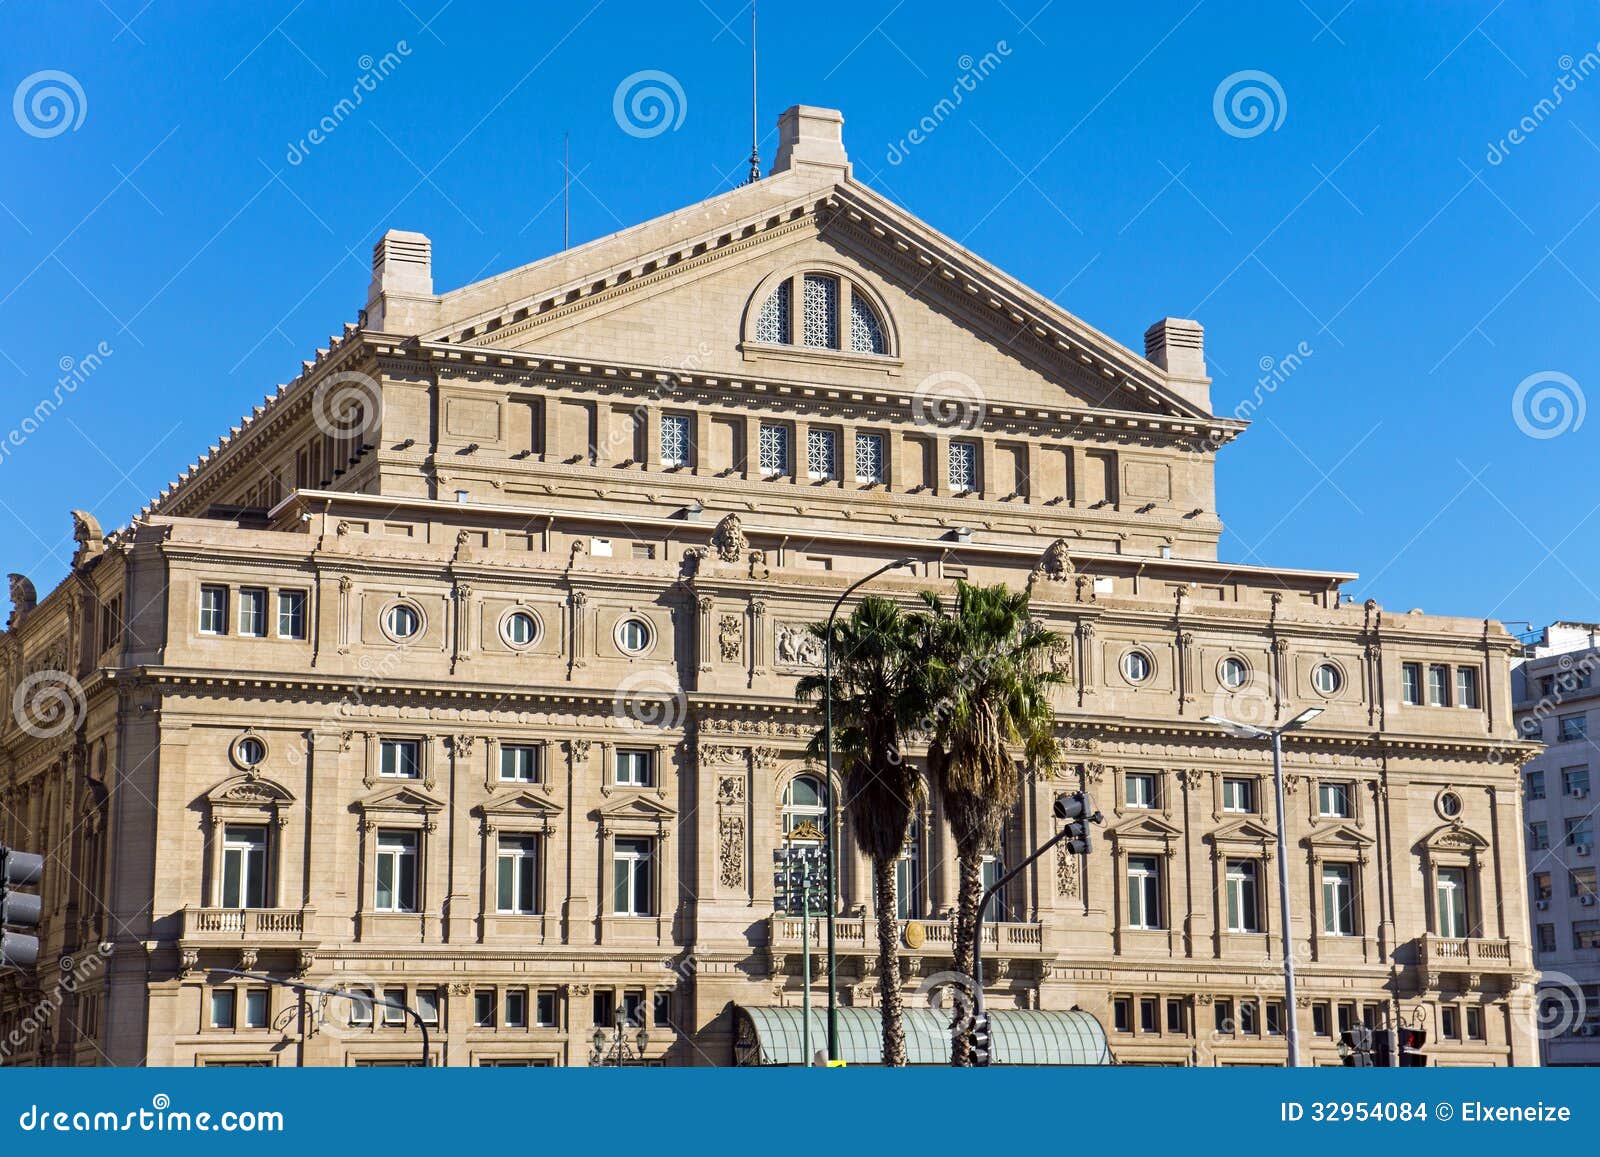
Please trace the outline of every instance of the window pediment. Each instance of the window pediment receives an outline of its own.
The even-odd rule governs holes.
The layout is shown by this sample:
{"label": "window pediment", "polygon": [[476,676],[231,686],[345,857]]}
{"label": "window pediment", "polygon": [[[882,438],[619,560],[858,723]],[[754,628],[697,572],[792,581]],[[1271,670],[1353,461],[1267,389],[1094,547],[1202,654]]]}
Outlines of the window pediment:
{"label": "window pediment", "polygon": [[1316,831],[1302,839],[1301,844],[1322,854],[1344,850],[1361,853],[1373,847],[1376,841],[1347,822],[1338,822],[1332,826]]}
{"label": "window pediment", "polygon": [[244,774],[228,778],[211,789],[202,799],[209,821],[214,827],[228,821],[261,823],[268,822],[281,826],[286,823],[288,810],[297,802],[294,794],[281,784],[259,775]]}
{"label": "window pediment", "polygon": [[1152,815],[1139,815],[1106,831],[1107,838],[1122,843],[1157,841],[1163,842],[1179,840],[1183,835],[1182,830]]}
{"label": "window pediment", "polygon": [[513,796],[480,805],[472,809],[472,814],[478,816],[484,835],[500,829],[513,830],[542,830],[548,833],[563,810],[558,804],[522,790]]}
{"label": "window pediment", "polygon": [[1488,840],[1461,824],[1447,824],[1436,829],[1422,840],[1418,848],[1433,853],[1470,855],[1486,850],[1491,846]]}
{"label": "window pediment", "polygon": [[677,811],[669,805],[647,795],[630,795],[596,810],[592,814],[600,821],[604,834],[616,831],[635,832],[662,832],[676,819]]}
{"label": "window pediment", "polygon": [[1270,850],[1276,845],[1276,832],[1251,819],[1244,819],[1221,827],[1207,837],[1211,843],[1219,848],[1255,851]]}
{"label": "window pediment", "polygon": [[353,804],[351,809],[361,813],[363,825],[369,827],[386,820],[414,820],[421,818],[431,830],[434,824],[434,816],[445,809],[443,802],[414,787],[407,785],[394,785],[375,792]]}

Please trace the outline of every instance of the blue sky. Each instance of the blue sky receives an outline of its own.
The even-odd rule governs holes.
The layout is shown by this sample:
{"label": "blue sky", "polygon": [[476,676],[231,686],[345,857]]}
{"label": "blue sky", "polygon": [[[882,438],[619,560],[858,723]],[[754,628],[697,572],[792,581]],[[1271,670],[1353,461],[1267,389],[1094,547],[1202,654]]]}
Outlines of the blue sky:
{"label": "blue sky", "polygon": [[[776,113],[797,101],[841,108],[857,176],[1130,347],[1158,316],[1194,316],[1206,325],[1220,413],[1259,397],[1255,425],[1219,462],[1225,558],[1363,573],[1353,592],[1391,607],[1515,620],[1600,619],[1600,495],[1593,484],[1600,291],[1600,4],[1352,1],[1103,5],[986,0],[947,4],[861,0],[822,18],[814,5],[763,6],[760,102],[763,161],[771,162]],[[741,179],[748,146],[748,8],[736,0],[505,5],[436,0],[220,4],[133,0],[57,4],[0,3],[0,96],[12,94],[12,116],[0,120],[0,565],[52,587],[70,555],[69,507],[89,507],[110,527],[123,522],[364,305],[372,241],[390,226],[429,233],[440,289],[536,259],[561,247],[562,133],[572,134],[572,239],[582,241],[701,199]],[[668,72],[682,91],[682,123],[650,137],[623,132],[612,110],[619,83],[641,69]],[[320,144],[301,143],[388,53],[393,64]],[[1241,85],[1267,94],[1270,126],[1230,108]],[[104,344],[100,366],[63,393],[57,379]],[[1267,391],[1257,381],[1297,350],[1301,363]],[[24,419],[58,392],[62,405],[41,424]],[[65,91],[69,119],[33,96]],[[960,107],[934,112],[966,75]],[[909,132],[927,116],[936,126],[908,148]]]}

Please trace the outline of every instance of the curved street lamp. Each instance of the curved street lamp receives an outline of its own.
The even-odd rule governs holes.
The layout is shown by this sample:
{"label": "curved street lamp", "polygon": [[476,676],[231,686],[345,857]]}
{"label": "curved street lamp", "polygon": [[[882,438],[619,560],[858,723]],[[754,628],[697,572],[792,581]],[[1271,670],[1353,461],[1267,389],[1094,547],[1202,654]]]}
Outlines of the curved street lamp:
{"label": "curved street lamp", "polygon": [[628,1063],[643,1064],[649,1041],[648,1031],[641,1023],[629,1039],[628,1030],[631,1026],[625,1012],[618,1011],[613,1028],[597,1027],[591,1037],[592,1049],[589,1060],[591,1067],[625,1067]]}

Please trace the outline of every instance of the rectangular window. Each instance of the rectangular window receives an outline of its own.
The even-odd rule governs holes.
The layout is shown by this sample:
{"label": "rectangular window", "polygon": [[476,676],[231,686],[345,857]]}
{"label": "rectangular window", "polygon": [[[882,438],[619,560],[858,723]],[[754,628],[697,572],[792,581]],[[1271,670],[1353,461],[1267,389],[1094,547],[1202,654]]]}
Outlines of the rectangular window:
{"label": "rectangular window", "polygon": [[1233,1011],[1233,1003],[1229,1000],[1218,1000],[1214,1002],[1215,1023],[1215,1029],[1218,1034],[1227,1035],[1234,1035],[1237,1030],[1237,1023],[1234,1018]]}
{"label": "rectangular window", "polygon": [[616,781],[618,785],[649,787],[654,785],[654,752],[649,750],[625,749],[617,749],[615,756],[615,767]]}
{"label": "rectangular window", "polygon": [[[993,855],[985,855],[982,860],[981,869],[981,882],[985,893],[997,884],[1006,872],[1003,861],[1000,857]],[[1006,918],[1005,890],[1003,889],[993,895],[984,911],[984,920],[993,923],[1003,922]]]}
{"label": "rectangular window", "polygon": [[642,991],[631,990],[624,993],[623,1000],[623,1016],[628,1025],[643,1025],[644,995]]}
{"label": "rectangular window", "polygon": [[615,1022],[615,991],[610,989],[599,989],[594,992],[592,1004],[593,1012],[593,1025],[611,1027]]}
{"label": "rectangular window", "polygon": [[380,774],[385,777],[398,778],[417,778],[420,773],[421,747],[419,740],[381,740],[380,745]]}
{"label": "rectangular window", "polygon": [[514,914],[534,914],[538,912],[539,839],[535,836],[501,836],[498,843],[497,870],[498,912]]}
{"label": "rectangular window", "polygon": [[493,1028],[496,1024],[496,995],[494,989],[478,989],[474,995],[474,1026],[481,1028]]}
{"label": "rectangular window", "polygon": [[977,445],[969,441],[951,441],[949,445],[948,480],[949,492],[956,494],[964,494],[972,492],[978,488],[977,473]]}
{"label": "rectangular window", "polygon": [[224,635],[227,631],[228,597],[228,587],[207,585],[201,587],[199,630],[201,634]]}
{"label": "rectangular window", "polygon": [[663,414],[660,419],[660,449],[662,466],[668,468],[685,468],[691,466],[690,451],[690,417],[683,415]]}
{"label": "rectangular window", "polygon": [[1600,948],[1600,921],[1574,921],[1573,928],[1573,945],[1575,950],[1586,950]]}
{"label": "rectangular window", "polygon": [[665,991],[659,991],[654,994],[653,1003],[652,1022],[655,1027],[669,1028],[673,1026],[672,993]]}
{"label": "rectangular window", "polygon": [[1525,777],[1526,799],[1530,802],[1546,800],[1546,776],[1544,771],[1528,771]]}
{"label": "rectangular window", "polygon": [[1185,1020],[1185,1008],[1182,1000],[1169,999],[1166,1004],[1166,1025],[1168,1034],[1186,1035]]}
{"label": "rectangular window", "polygon": [[270,1018],[270,995],[268,989],[250,989],[245,992],[244,1011],[244,1027],[258,1029],[267,1028]]}
{"label": "rectangular window", "polygon": [[617,838],[613,855],[613,914],[621,916],[647,916],[653,914],[653,840],[640,838]]}
{"label": "rectangular window", "polygon": [[786,476],[790,474],[790,434],[788,425],[773,423],[761,423],[759,427],[758,463],[761,474],[767,477]]}
{"label": "rectangular window", "polygon": [[1149,809],[1156,807],[1156,778],[1153,774],[1137,773],[1128,773],[1125,778],[1125,797],[1128,808]]}
{"label": "rectangular window", "polygon": [[221,906],[225,908],[263,908],[267,906],[267,830],[265,826],[231,824],[224,827],[222,867],[222,889]]}
{"label": "rectangular window", "polygon": [[539,781],[539,747],[532,745],[507,744],[500,747],[500,780],[533,783]]}
{"label": "rectangular window", "polygon": [[1575,767],[1562,770],[1563,793],[1574,798],[1582,799],[1587,797],[1591,784],[1591,776],[1588,767]]}
{"label": "rectangular window", "polygon": [[896,861],[896,892],[897,918],[903,920],[914,919],[919,914],[920,906],[918,899],[918,858],[914,845]]}
{"label": "rectangular window", "polygon": [[1465,1020],[1467,1039],[1475,1041],[1481,1041],[1485,1039],[1485,1025],[1482,1008],[1470,1006],[1466,1010]]}
{"label": "rectangular window", "polygon": [[1537,926],[1537,936],[1538,950],[1542,953],[1552,953],[1557,951],[1557,938],[1554,924],[1544,923]]}
{"label": "rectangular window", "polygon": [[504,1023],[506,1027],[515,1028],[527,1028],[527,989],[508,989],[505,995],[505,1016]]}
{"label": "rectangular window", "polygon": [[1561,741],[1575,741],[1585,739],[1587,735],[1587,717],[1582,715],[1573,715],[1560,718],[1559,723],[1559,733]]}
{"label": "rectangular window", "polygon": [[372,1026],[374,1002],[371,991],[363,989],[348,990],[346,1002],[348,1006],[348,1024],[353,1027]]}
{"label": "rectangular window", "polygon": [[1140,1031],[1147,1034],[1156,1034],[1160,1033],[1159,1008],[1159,1001],[1155,998],[1142,998],[1140,1002]]}
{"label": "rectangular window", "polygon": [[1324,864],[1322,868],[1322,892],[1324,933],[1337,936],[1349,936],[1355,934],[1355,913],[1353,883],[1354,873],[1353,866],[1348,864]]}
{"label": "rectangular window", "polygon": [[1349,818],[1353,815],[1351,785],[1347,783],[1330,783],[1324,782],[1319,785],[1319,809],[1322,817]]}
{"label": "rectangular window", "polygon": [[1351,1004],[1339,1004],[1337,1012],[1338,1031],[1342,1035],[1352,1030],[1356,1022],[1355,1006]]}
{"label": "rectangular window", "polygon": [[1570,847],[1593,847],[1593,820],[1590,816],[1565,820],[1565,844]]}
{"label": "rectangular window", "polygon": [[1330,1006],[1325,1003],[1317,1003],[1312,1006],[1312,1015],[1313,1035],[1321,1037],[1327,1037],[1331,1036],[1330,1019]]}
{"label": "rectangular window", "polygon": [[1257,864],[1253,861],[1233,860],[1227,863],[1227,883],[1228,931],[1238,933],[1258,933],[1261,929],[1258,891]]}
{"label": "rectangular window", "polygon": [[233,988],[218,988],[212,990],[210,1022],[212,1028],[222,1028],[231,1029],[235,1027],[236,1004],[236,994]]}
{"label": "rectangular window", "polygon": [[279,591],[277,609],[277,633],[279,638],[293,640],[303,640],[307,638],[307,621],[306,617],[307,597],[304,591]]}
{"label": "rectangular window", "polygon": [[1478,671],[1472,667],[1462,667],[1456,669],[1456,703],[1460,708],[1475,710],[1480,706]]}
{"label": "rectangular window", "polygon": [[1130,857],[1128,863],[1129,925],[1137,929],[1160,929],[1161,923],[1159,860],[1155,857]]}
{"label": "rectangular window", "polygon": [[1433,664],[1428,667],[1428,701],[1430,706],[1447,708],[1450,704],[1450,669],[1447,665]]}
{"label": "rectangular window", "polygon": [[1258,1006],[1254,1000],[1246,1000],[1241,1002],[1239,1009],[1239,1030],[1242,1035],[1259,1035]]}
{"label": "rectangular window", "polygon": [[424,1024],[436,1027],[439,1023],[439,990],[434,988],[419,988],[416,993],[416,1008],[419,1016]]}
{"label": "rectangular window", "polygon": [[267,630],[266,610],[267,606],[267,593],[264,589],[254,588],[242,588],[239,593],[239,635],[247,637],[265,637]]}
{"label": "rectangular window", "polygon": [[1441,1037],[1446,1040],[1460,1040],[1460,1029],[1459,1010],[1452,1006],[1445,1006],[1440,1009]]}
{"label": "rectangular window", "polygon": [[807,432],[808,477],[817,481],[829,481],[838,479],[837,436],[833,430],[810,428]]}
{"label": "rectangular window", "polygon": [[1569,894],[1581,901],[1594,899],[1597,895],[1597,868],[1590,867],[1569,870]]}
{"label": "rectangular window", "polygon": [[387,988],[383,990],[382,1020],[385,1027],[405,1027],[408,1018],[406,1013],[407,993],[404,988]]}
{"label": "rectangular window", "polygon": [[1223,797],[1223,811],[1233,813],[1254,813],[1254,782],[1247,779],[1225,778],[1222,785]]}
{"label": "rectangular window", "polygon": [[1419,663],[1404,663],[1402,667],[1402,700],[1404,705],[1414,706],[1422,704],[1422,669]]}
{"label": "rectangular window", "polygon": [[1467,879],[1465,870],[1458,868],[1442,868],[1438,870],[1436,886],[1438,917],[1438,935],[1446,938],[1459,939],[1468,937]]}
{"label": "rectangular window", "polygon": [[1553,895],[1552,873],[1546,872],[1538,872],[1533,875],[1531,891],[1535,900],[1550,900]]}
{"label": "rectangular window", "polygon": [[855,465],[856,482],[864,484],[882,484],[886,482],[886,465],[884,455],[884,440],[882,434],[872,433],[857,433],[855,437],[856,460]]}
{"label": "rectangular window", "polygon": [[558,1027],[558,1016],[557,993],[552,989],[542,989],[537,993],[536,1008],[536,1024],[540,1027]]}
{"label": "rectangular window", "polygon": [[1113,1001],[1113,1018],[1115,1031],[1122,1033],[1132,1033],[1132,1001],[1127,998],[1118,998]]}
{"label": "rectangular window", "polygon": [[1528,825],[1529,829],[1529,837],[1530,851],[1540,851],[1549,849],[1550,845],[1549,832],[1549,826],[1547,822],[1535,822]]}
{"label": "rectangular window", "polygon": [[417,833],[408,831],[379,831],[377,837],[375,895],[375,906],[378,911],[397,912],[415,912],[417,908]]}

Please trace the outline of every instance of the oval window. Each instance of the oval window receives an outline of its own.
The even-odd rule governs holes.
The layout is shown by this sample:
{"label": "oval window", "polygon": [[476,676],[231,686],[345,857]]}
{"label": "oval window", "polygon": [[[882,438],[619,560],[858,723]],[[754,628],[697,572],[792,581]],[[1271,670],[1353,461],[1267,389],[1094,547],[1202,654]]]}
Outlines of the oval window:
{"label": "oval window", "polygon": [[637,654],[648,648],[652,638],[651,628],[644,620],[637,618],[624,619],[619,625],[616,634],[618,644],[624,651]]}
{"label": "oval window", "polygon": [[515,611],[508,615],[504,621],[502,629],[505,641],[514,648],[526,647],[532,644],[538,636],[538,623],[532,614],[524,611]]}
{"label": "oval window", "polygon": [[236,759],[241,766],[252,767],[259,765],[266,758],[266,750],[263,741],[254,737],[247,737],[238,741],[235,750]]}
{"label": "oval window", "polygon": [[1318,692],[1325,696],[1334,696],[1343,688],[1343,675],[1338,667],[1330,663],[1324,663],[1317,666],[1313,673],[1313,685]]}
{"label": "oval window", "polygon": [[1153,673],[1153,662],[1149,655],[1141,651],[1131,651],[1124,656],[1123,663],[1123,672],[1126,679],[1131,683],[1138,684],[1147,681]]}
{"label": "oval window", "polygon": [[1248,678],[1248,668],[1244,661],[1236,657],[1230,657],[1223,660],[1219,670],[1220,678],[1223,685],[1229,689],[1236,690],[1244,686]]}
{"label": "oval window", "polygon": [[1445,791],[1440,795],[1438,803],[1440,814],[1447,819],[1454,819],[1460,816],[1463,808],[1460,796],[1453,791]]}
{"label": "oval window", "polygon": [[395,639],[409,639],[419,632],[421,625],[421,614],[416,608],[408,604],[397,604],[387,609],[384,626],[388,634]]}

